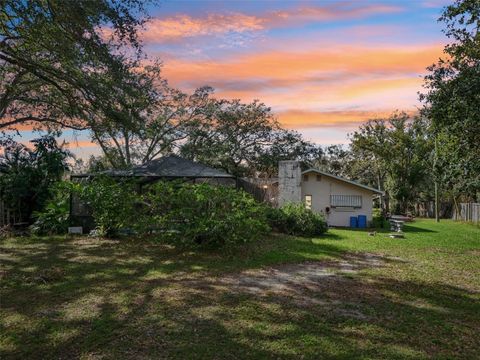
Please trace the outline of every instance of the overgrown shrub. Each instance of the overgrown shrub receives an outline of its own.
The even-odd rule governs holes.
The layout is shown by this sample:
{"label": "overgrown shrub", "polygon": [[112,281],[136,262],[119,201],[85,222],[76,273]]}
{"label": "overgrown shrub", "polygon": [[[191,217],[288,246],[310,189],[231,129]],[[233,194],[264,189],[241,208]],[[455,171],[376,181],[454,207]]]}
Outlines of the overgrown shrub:
{"label": "overgrown shrub", "polygon": [[70,192],[71,186],[66,181],[55,185],[52,191],[53,197],[47,201],[44,209],[33,213],[34,222],[31,226],[30,229],[33,234],[40,235],[46,235],[63,234],[67,232],[69,224],[69,208]]}
{"label": "overgrown shrub", "polygon": [[214,186],[206,184],[182,184],[174,182],[159,182],[151,186],[149,190],[143,194],[144,203],[149,204],[152,223],[162,228],[165,234],[173,240],[183,245],[190,245],[206,247],[217,247],[248,242],[258,238],[269,230],[263,206],[255,201],[249,194],[232,188],[221,186]]}
{"label": "overgrown shrub", "polygon": [[297,236],[318,236],[324,234],[328,228],[327,224],[323,216],[308,209],[302,204],[297,204],[289,203],[279,208],[269,208],[267,211],[267,215],[270,226],[279,232]]}
{"label": "overgrown shrub", "polygon": [[140,228],[144,219],[137,211],[137,205],[140,199],[135,187],[135,183],[127,180],[119,180],[105,176],[98,176],[93,179],[85,183],[80,183],[72,184],[72,190],[81,200],[86,202],[92,211],[92,215],[95,221],[97,233],[103,236],[117,236],[120,229],[136,229]]}
{"label": "overgrown shrub", "polygon": [[15,217],[17,222],[31,222],[33,212],[43,210],[47,202],[53,195],[51,191],[56,183],[60,182],[64,172],[68,167],[67,161],[71,154],[61,145],[56,142],[55,137],[50,134],[40,138],[32,140],[33,149],[16,141],[10,136],[0,136],[0,191],[0,197]]}
{"label": "overgrown shrub", "polygon": [[178,244],[190,246],[216,247],[247,242],[257,238],[269,230],[263,205],[258,204],[248,193],[224,186],[214,186],[207,184],[192,184],[177,182],[158,182],[144,187],[140,192],[133,181],[121,181],[107,177],[98,177],[88,182],[73,185],[74,191],[79,198],[87,203],[91,209],[98,233],[104,236],[115,236],[121,231],[129,230],[138,234],[154,232]]}
{"label": "overgrown shrub", "polygon": [[372,211],[372,220],[371,227],[379,229],[388,228],[388,222],[384,216],[383,215],[381,209],[375,207]]}

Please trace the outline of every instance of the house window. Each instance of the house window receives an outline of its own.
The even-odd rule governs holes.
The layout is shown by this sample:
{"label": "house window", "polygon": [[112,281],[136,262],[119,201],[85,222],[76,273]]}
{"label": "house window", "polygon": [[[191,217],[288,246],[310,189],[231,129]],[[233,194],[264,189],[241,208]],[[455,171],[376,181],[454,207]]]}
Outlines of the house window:
{"label": "house window", "polygon": [[312,209],[312,196],[310,195],[305,195],[304,199],[305,207],[310,210]]}
{"label": "house window", "polygon": [[309,180],[309,176],[310,175],[306,174],[304,175],[303,176],[303,181],[308,181]]}
{"label": "house window", "polygon": [[316,180],[319,181],[321,181],[321,175],[317,174],[316,176]]}
{"label": "house window", "polygon": [[330,195],[330,203],[332,207],[340,207],[361,208],[362,206],[362,196],[360,195]]}

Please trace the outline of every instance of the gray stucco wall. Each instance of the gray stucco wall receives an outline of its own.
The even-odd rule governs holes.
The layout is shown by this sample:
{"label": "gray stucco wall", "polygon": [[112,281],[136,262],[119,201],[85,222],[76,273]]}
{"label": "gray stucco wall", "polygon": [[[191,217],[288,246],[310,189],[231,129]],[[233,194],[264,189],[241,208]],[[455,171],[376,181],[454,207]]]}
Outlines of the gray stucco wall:
{"label": "gray stucco wall", "polygon": [[280,161],[279,164],[278,203],[279,206],[289,202],[298,203],[302,201],[301,178],[301,169],[299,161]]}

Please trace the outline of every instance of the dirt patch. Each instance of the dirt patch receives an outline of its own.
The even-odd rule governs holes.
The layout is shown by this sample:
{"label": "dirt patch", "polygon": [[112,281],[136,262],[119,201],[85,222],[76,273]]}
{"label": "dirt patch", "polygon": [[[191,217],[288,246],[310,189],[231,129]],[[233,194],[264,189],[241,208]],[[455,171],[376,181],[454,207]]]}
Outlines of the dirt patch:
{"label": "dirt patch", "polygon": [[353,306],[358,295],[369,291],[370,287],[352,276],[362,269],[383,266],[392,259],[372,254],[348,254],[338,261],[309,262],[298,264],[281,265],[259,270],[252,270],[226,276],[217,279],[214,286],[222,288],[231,292],[249,294],[261,297],[273,296],[300,306],[319,306],[335,309],[342,314],[349,317],[363,318],[366,316],[357,310],[347,310],[348,307]]}

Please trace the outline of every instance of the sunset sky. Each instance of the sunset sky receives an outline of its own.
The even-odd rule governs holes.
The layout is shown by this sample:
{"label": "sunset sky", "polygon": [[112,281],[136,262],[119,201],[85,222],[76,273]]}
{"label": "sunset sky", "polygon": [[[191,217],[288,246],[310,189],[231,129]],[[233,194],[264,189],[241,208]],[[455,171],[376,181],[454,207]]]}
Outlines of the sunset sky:
{"label": "sunset sky", "polygon": [[[446,40],[437,21],[443,6],[450,2],[441,0],[379,1],[213,1],[164,1],[149,10],[153,18],[141,34],[147,54],[152,57],[160,57],[165,65],[163,75],[173,85],[187,92],[204,85],[214,86],[218,97],[237,98],[247,101],[258,99],[270,106],[284,126],[300,131],[308,139],[321,144],[347,143],[347,134],[356,129],[360,123],[368,119],[385,115],[396,109],[414,111],[418,105],[418,97],[426,67],[438,59]],[[68,131],[64,134],[76,154],[83,157],[99,151],[89,141],[87,134]],[[36,136],[27,131],[21,131],[24,141]]]}

